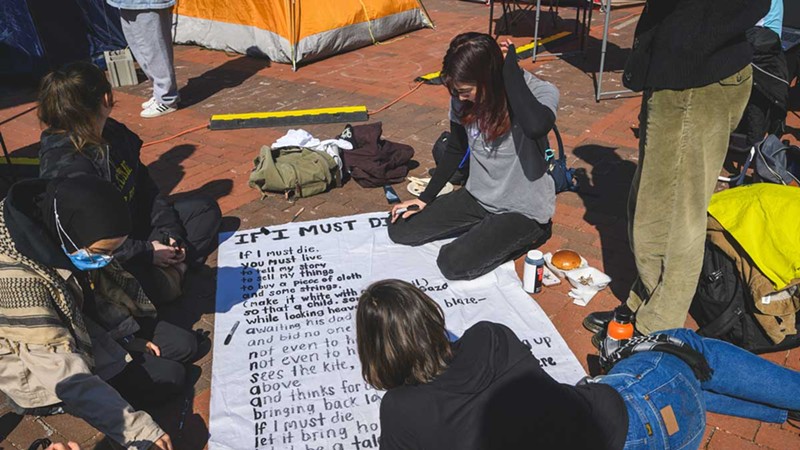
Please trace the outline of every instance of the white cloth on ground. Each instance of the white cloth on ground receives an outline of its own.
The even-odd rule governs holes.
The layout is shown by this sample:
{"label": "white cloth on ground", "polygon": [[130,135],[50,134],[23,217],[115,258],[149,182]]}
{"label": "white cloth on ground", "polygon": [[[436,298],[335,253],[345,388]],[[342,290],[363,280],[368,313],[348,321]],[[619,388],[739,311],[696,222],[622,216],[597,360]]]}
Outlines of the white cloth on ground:
{"label": "white cloth on ground", "polygon": [[312,148],[320,144],[320,140],[316,138],[306,131],[302,129],[290,129],[287,133],[271,145],[271,149],[275,149],[285,147],[301,147]]}
{"label": "white cloth on ground", "polygon": [[274,142],[271,146],[272,150],[285,147],[302,147],[324,152],[333,157],[338,166],[340,177],[342,176],[343,168],[343,162],[339,150],[353,150],[353,145],[349,142],[342,139],[329,139],[321,141],[305,130],[301,129],[290,129],[286,134]]}
{"label": "white cloth on ground", "polygon": [[286,134],[274,142],[271,146],[272,150],[284,147],[292,147],[292,146],[308,148],[316,150],[322,150],[330,144],[334,144],[341,149],[346,150],[353,150],[353,145],[345,139],[329,139],[321,141],[305,130],[301,129],[290,129]]}

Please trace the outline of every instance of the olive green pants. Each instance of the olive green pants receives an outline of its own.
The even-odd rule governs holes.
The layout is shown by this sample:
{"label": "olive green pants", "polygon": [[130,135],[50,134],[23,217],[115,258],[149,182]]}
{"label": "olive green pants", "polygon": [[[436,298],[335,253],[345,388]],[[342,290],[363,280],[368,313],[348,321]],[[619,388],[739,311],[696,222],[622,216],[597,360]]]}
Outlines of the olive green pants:
{"label": "olive green pants", "polygon": [[645,92],[640,117],[639,163],[633,179],[628,205],[629,237],[638,273],[627,302],[628,306],[636,313],[636,329],[646,334],[661,330],[683,327],[698,281],[703,259],[707,220],[707,209],[727,152],[730,135],[739,122],[750,94],[752,70],[749,65],[735,74],[711,85],[684,90],[661,90]]}

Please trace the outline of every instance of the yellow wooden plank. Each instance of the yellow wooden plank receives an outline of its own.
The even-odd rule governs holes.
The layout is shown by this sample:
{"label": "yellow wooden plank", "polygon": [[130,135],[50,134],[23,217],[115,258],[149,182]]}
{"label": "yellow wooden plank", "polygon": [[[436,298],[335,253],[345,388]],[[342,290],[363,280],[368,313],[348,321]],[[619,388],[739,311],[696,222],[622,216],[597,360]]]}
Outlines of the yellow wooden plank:
{"label": "yellow wooden plank", "polygon": [[302,110],[264,112],[233,114],[228,114],[212,115],[211,121],[230,120],[263,119],[314,115],[335,114],[367,112],[366,106],[361,106],[334,107],[328,108],[322,108]]}

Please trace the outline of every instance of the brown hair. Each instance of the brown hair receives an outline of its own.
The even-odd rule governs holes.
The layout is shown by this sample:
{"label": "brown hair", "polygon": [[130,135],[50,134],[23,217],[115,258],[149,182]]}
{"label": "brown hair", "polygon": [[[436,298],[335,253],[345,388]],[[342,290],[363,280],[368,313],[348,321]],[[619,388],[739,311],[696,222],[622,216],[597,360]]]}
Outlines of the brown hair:
{"label": "brown hair", "polygon": [[458,96],[454,85],[461,83],[475,84],[477,89],[475,103],[465,103],[463,109],[457,113],[462,124],[469,125],[475,123],[488,141],[496,139],[506,133],[511,128],[502,73],[504,61],[501,49],[494,39],[486,34],[474,32],[461,33],[452,40],[443,61],[441,75],[443,83],[454,97]]}
{"label": "brown hair", "polygon": [[377,389],[385,390],[404,385],[428,383],[445,370],[452,356],[450,345],[447,338],[442,310],[436,302],[410,283],[399,280],[389,279],[374,283],[365,290],[359,299],[356,315],[357,339],[358,352],[365,381]]}
{"label": "brown hair", "polygon": [[81,150],[87,145],[96,145],[103,142],[102,136],[97,131],[95,122],[98,118],[106,94],[113,105],[113,95],[111,86],[104,73],[99,68],[88,62],[73,62],[46,75],[42,80],[39,91],[38,117],[53,133],[68,133],[77,150]]}

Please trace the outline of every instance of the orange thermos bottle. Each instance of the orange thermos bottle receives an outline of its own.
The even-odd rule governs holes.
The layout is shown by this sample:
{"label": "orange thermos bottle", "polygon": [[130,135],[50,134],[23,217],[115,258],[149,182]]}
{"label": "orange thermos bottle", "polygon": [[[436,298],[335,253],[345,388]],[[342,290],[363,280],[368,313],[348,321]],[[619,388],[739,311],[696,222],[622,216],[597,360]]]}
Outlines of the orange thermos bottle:
{"label": "orange thermos bottle", "polygon": [[618,350],[634,335],[633,316],[632,312],[620,311],[621,308],[616,308],[613,319],[608,324],[605,338],[603,341],[601,352],[604,357],[608,357]]}
{"label": "orange thermos bottle", "polygon": [[627,340],[633,337],[634,331],[634,327],[632,323],[632,314],[625,311],[616,310],[614,316],[614,318],[609,322],[607,330],[607,338],[619,341]]}
{"label": "orange thermos bottle", "polygon": [[606,361],[613,359],[613,355],[627,344],[629,340],[633,338],[635,333],[633,323],[633,313],[626,308],[617,308],[614,312],[613,318],[607,325],[605,336],[601,343],[600,350],[601,365]]}

